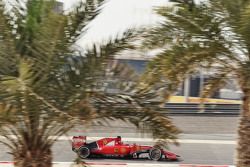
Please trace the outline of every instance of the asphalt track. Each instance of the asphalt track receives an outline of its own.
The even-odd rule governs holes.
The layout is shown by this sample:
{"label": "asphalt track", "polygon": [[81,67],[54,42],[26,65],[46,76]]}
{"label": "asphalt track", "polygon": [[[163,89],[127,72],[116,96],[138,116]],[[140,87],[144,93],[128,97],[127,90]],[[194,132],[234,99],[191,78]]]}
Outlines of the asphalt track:
{"label": "asphalt track", "polygon": [[[173,151],[181,156],[182,160],[178,162],[161,161],[157,162],[151,161],[146,159],[140,160],[105,159],[89,159],[85,161],[89,163],[94,163],[98,162],[123,164],[127,163],[144,164],[154,164],[156,163],[160,165],[169,164],[196,164],[219,165],[234,165],[235,150],[237,137],[236,133],[238,120],[238,117],[231,116],[227,117],[205,116],[172,116],[173,122],[184,132],[180,137],[180,146],[169,145],[169,150]],[[150,134],[141,134],[132,126],[126,123],[116,121],[110,126],[101,126],[103,127],[93,126],[87,129],[84,127],[78,127],[72,130],[68,136],[85,134],[83,135],[92,136],[94,140],[99,137],[112,136],[120,135],[124,137],[124,141],[131,143],[148,144],[153,144],[153,142],[150,138]],[[71,151],[70,138],[64,136],[53,146],[54,161],[65,162],[72,162],[77,156]],[[7,154],[8,149],[0,144],[0,161],[11,161],[11,156]]]}

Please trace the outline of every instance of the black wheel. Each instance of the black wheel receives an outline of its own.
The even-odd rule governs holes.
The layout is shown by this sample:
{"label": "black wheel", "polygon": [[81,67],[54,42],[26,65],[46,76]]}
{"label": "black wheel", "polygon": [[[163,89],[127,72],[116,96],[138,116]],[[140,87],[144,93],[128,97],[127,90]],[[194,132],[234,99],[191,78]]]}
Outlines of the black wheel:
{"label": "black wheel", "polygon": [[76,149],[72,147],[72,151],[76,152]]}
{"label": "black wheel", "polygon": [[79,157],[84,159],[89,157],[90,155],[90,151],[88,147],[80,147],[78,151],[78,153]]}
{"label": "black wheel", "polygon": [[150,148],[149,155],[150,159],[156,161],[160,160],[162,156],[162,154],[161,149],[157,148],[152,148],[151,150]]}

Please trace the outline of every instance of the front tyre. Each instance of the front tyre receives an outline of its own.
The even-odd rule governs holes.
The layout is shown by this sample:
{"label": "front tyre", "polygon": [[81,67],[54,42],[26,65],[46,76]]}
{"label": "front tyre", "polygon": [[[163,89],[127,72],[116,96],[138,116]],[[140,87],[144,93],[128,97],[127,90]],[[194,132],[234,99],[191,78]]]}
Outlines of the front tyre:
{"label": "front tyre", "polygon": [[151,150],[150,148],[149,155],[150,159],[155,161],[159,161],[161,159],[162,155],[162,153],[161,149],[157,148],[152,148]]}
{"label": "front tyre", "polygon": [[89,157],[90,155],[90,149],[87,147],[83,147],[85,146],[81,147],[80,147],[78,151],[78,154],[80,158],[84,159]]}

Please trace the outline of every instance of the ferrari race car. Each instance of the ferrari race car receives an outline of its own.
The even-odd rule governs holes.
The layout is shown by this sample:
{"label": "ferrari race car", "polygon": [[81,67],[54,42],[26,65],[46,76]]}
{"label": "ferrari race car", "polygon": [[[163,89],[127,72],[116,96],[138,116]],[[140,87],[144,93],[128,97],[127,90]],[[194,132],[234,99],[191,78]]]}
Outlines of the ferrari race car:
{"label": "ferrari race car", "polygon": [[163,148],[149,146],[133,144],[125,144],[121,141],[121,137],[119,136],[118,136],[114,138],[103,138],[99,140],[93,142],[87,143],[86,140],[86,136],[74,136],[72,142],[72,150],[78,154],[80,158],[84,159],[87,158],[94,156],[116,157],[127,158],[131,158],[135,159],[147,156],[149,159],[157,161],[162,159],[171,160],[178,160],[179,156],[174,153],[161,149]]}

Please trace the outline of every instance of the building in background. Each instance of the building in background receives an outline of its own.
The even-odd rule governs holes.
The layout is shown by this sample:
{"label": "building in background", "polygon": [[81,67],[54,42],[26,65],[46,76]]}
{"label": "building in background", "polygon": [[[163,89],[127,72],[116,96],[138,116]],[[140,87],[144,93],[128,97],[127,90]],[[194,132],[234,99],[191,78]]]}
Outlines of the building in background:
{"label": "building in background", "polygon": [[[212,73],[211,72],[209,73],[202,70],[200,70],[199,73],[193,75],[186,78],[184,82],[177,92],[176,92],[175,96],[183,96],[186,102],[195,102],[191,100],[189,99],[192,98],[199,98],[200,96],[200,92],[203,88],[204,84],[209,79],[207,78],[212,77]],[[228,79],[228,81],[226,85],[215,93],[212,97],[212,98],[217,99],[238,100],[240,100],[242,96],[242,93],[239,88],[236,81],[232,79]],[[129,57],[125,57],[127,58],[118,59],[119,62],[128,64],[128,65],[134,69],[136,73],[141,74],[144,72],[148,62],[149,61],[151,60],[147,59],[143,59],[142,57],[138,58],[133,57],[131,60]]]}
{"label": "building in background", "polygon": [[57,13],[63,13],[64,7],[64,3],[62,2],[57,1],[55,2],[54,11]]}
{"label": "building in background", "polygon": [[[213,74],[209,74],[200,70],[201,71],[197,74],[187,77],[182,85],[176,93],[175,95],[184,97],[184,98],[186,102],[190,102],[190,97],[199,97],[200,93],[200,92],[203,88],[204,84],[209,77]],[[144,72],[148,62],[155,54],[153,53],[158,51],[156,50],[157,51],[152,51],[152,53],[147,53],[147,56],[143,53],[137,53],[137,52],[125,54],[126,56],[122,58],[118,57],[119,58],[116,58],[118,62],[126,64],[132,67],[136,73],[141,74]],[[228,99],[237,100],[241,99],[242,94],[238,87],[236,82],[233,80],[229,80],[228,84],[223,88],[218,91],[214,94],[213,98],[224,99]],[[112,80],[107,83],[102,83],[107,85],[105,85],[99,86],[103,88],[107,88],[110,92],[117,92],[117,89],[115,89],[115,80]],[[63,3],[61,2],[56,2],[55,9],[56,12],[61,13],[63,12]],[[90,38],[94,38],[93,36]]]}

